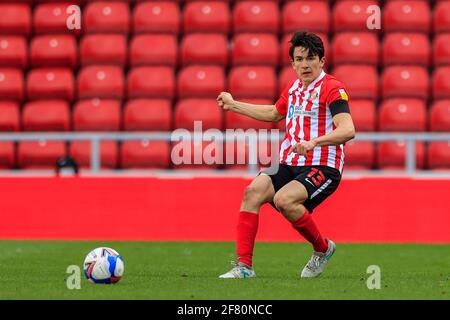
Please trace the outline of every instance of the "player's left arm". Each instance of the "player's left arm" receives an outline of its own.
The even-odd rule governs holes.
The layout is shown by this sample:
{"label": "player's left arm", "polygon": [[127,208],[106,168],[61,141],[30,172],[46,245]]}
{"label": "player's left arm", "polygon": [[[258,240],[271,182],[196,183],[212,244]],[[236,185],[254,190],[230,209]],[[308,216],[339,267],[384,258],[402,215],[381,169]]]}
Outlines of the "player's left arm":
{"label": "player's left arm", "polygon": [[307,152],[317,146],[340,145],[354,138],[355,134],[355,127],[349,110],[348,101],[344,100],[336,100],[330,106],[330,110],[332,110],[332,116],[333,122],[336,128],[329,134],[321,136],[309,141],[302,141],[292,146],[288,153],[294,151],[302,155],[306,156]]}
{"label": "player's left arm", "polygon": [[316,146],[341,145],[355,137],[355,129],[353,121],[350,113],[346,112],[342,112],[334,115],[332,119],[336,127],[332,132],[326,135],[317,138],[310,141]]}

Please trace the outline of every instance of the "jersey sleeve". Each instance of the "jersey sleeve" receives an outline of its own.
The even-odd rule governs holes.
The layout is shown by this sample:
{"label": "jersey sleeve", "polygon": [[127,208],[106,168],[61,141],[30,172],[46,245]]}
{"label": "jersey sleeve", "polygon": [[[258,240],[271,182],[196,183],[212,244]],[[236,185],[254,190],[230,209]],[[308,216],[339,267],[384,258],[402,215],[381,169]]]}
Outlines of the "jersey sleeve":
{"label": "jersey sleeve", "polygon": [[281,95],[275,105],[276,107],[276,108],[281,115],[285,116],[287,115],[288,103],[288,99],[289,87],[286,87],[283,91]]}
{"label": "jersey sleeve", "polygon": [[347,91],[342,83],[338,81],[332,81],[329,86],[328,91],[326,102],[328,106],[331,106],[333,102],[341,100],[347,101],[348,102],[349,101],[349,97]]}

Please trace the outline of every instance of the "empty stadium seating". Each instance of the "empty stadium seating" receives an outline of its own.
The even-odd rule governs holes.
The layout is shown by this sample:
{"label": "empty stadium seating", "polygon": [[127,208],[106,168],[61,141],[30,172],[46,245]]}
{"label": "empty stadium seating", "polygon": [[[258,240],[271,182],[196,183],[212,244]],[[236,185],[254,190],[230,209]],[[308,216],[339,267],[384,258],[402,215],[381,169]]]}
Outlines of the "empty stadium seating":
{"label": "empty stadium seating", "polygon": [[185,33],[206,32],[218,32],[226,34],[229,32],[230,26],[230,17],[229,6],[226,2],[208,1],[199,1],[195,2],[187,3],[184,9],[183,18],[183,30]]}
{"label": "empty stadium seating", "polygon": [[258,32],[277,33],[279,30],[279,23],[280,19],[277,4],[278,3],[266,1],[241,1],[236,3],[233,10],[233,29],[235,33],[250,32]]}
{"label": "empty stadium seating", "polygon": [[41,35],[33,38],[30,45],[30,63],[32,67],[68,67],[73,68],[77,66],[78,62],[77,43],[75,37],[72,35]]}
{"label": "empty stadium seating", "polygon": [[130,43],[129,54],[129,62],[131,66],[152,65],[166,65],[174,67],[178,64],[178,49],[176,36],[169,34],[142,34],[134,36]]}
{"label": "empty stadium seating", "polygon": [[74,130],[79,131],[120,131],[121,107],[119,100],[93,98],[95,99],[81,100],[74,106],[73,115],[73,122]]}
{"label": "empty stadium seating", "polygon": [[61,141],[53,141],[39,140],[41,141],[25,142],[20,142],[18,146],[17,157],[17,164],[19,168],[26,169],[39,169],[43,168],[48,169],[54,169],[57,162],[60,158],[66,155],[66,144]]}
{"label": "empty stadium seating", "polygon": [[143,168],[162,169],[166,169],[170,167],[170,141],[153,141],[144,140],[140,141],[123,141],[120,156],[120,161],[122,168],[127,169]]}
{"label": "empty stadium seating", "polygon": [[380,107],[379,116],[379,125],[378,127],[380,131],[395,131],[399,132],[418,131],[424,131],[426,128],[426,107],[424,102],[419,99],[403,98],[405,99],[388,99],[384,100]]}
{"label": "empty stadium seating", "polygon": [[13,131],[20,131],[20,118],[19,103],[12,101],[0,101],[0,131],[6,131],[4,132]]}
{"label": "empty stadium seating", "polygon": [[179,71],[178,77],[178,98],[215,98],[218,94],[220,92],[225,90],[225,74],[223,69],[219,66],[188,66]]}
{"label": "empty stadium seating", "polygon": [[100,64],[125,65],[127,58],[127,40],[125,36],[120,34],[91,34],[83,37],[83,38],[80,44],[80,62],[82,66]]}
{"label": "empty stadium seating", "polygon": [[375,166],[376,160],[375,162],[376,153],[375,146],[373,142],[365,141],[349,141],[345,146],[346,165],[347,169],[362,170],[373,169]]}
{"label": "empty stadium seating", "polygon": [[182,65],[197,64],[212,64],[227,65],[229,58],[227,38],[224,34],[209,34],[197,33],[195,34],[189,34],[183,37],[180,46],[180,58]]}
{"label": "empty stadium seating", "polygon": [[10,36],[0,35],[0,67],[9,67],[26,68],[28,63],[27,54],[28,56],[26,41],[25,37],[17,36]]}
{"label": "empty stadium seating", "polygon": [[180,30],[181,12],[176,2],[154,2],[150,1],[148,2],[143,2],[139,3],[134,7],[132,21],[133,33],[169,33],[178,34]]}
{"label": "empty stadium seating", "polygon": [[124,124],[124,130],[131,131],[167,131],[171,130],[172,124],[172,109],[170,100],[164,99],[134,99],[128,101],[124,108],[124,114],[123,118]]}
{"label": "empty stadium seating", "polygon": [[194,130],[194,121],[201,121],[201,128],[204,130],[215,128],[221,130],[223,125],[223,117],[222,110],[217,105],[215,99],[182,99],[175,105],[174,124],[174,128],[182,128],[190,130]]}
{"label": "empty stadium seating", "polygon": [[[195,120],[203,120],[203,129],[285,129],[285,120],[275,123],[258,121],[232,112],[222,112],[214,100],[221,91],[230,91],[235,99],[258,104],[274,104],[283,89],[297,79],[289,55],[289,41],[295,31],[306,30],[318,33],[324,42],[326,62],[325,70],[344,83],[350,95],[350,107],[357,132],[450,132],[450,0],[319,0],[238,0],[209,0],[85,1],[1,1],[0,6],[0,132],[42,131],[168,131],[180,128],[192,130]],[[36,142],[0,142],[0,169],[21,168],[52,168],[59,157],[71,153],[84,168],[90,164],[90,148],[87,142],[40,141]],[[206,166],[174,166],[170,161],[170,153],[174,146],[167,141],[144,141],[107,142],[102,150],[102,167],[107,168],[210,168]],[[346,144],[346,163],[350,169],[387,169],[404,167],[405,144],[394,142],[369,142],[357,141]],[[421,169],[450,169],[450,151],[447,141],[418,143],[418,162]],[[72,3],[81,7],[81,29],[68,29],[68,7]],[[381,29],[375,29],[377,8],[381,8]],[[235,169],[243,166],[212,166],[216,168]]]}
{"label": "empty stadium seating", "polygon": [[[100,159],[102,168],[114,169],[118,166],[119,152],[117,143],[114,141],[102,141],[100,144]],[[84,141],[75,141],[70,144],[69,150],[69,154],[77,163],[81,168],[85,168],[90,166],[91,162],[91,143]]]}
{"label": "empty stadium seating", "polygon": [[120,99],[124,96],[125,86],[125,82],[123,73],[121,67],[117,66],[103,66],[93,65],[91,66],[86,66],[79,71],[77,79],[77,85],[78,97],[79,99],[88,98],[115,98]]}
{"label": "empty stadium seating", "polygon": [[24,109],[22,113],[22,125],[24,131],[66,131],[70,130],[70,115],[69,104],[63,100],[39,100],[35,101],[32,101],[24,105]]}

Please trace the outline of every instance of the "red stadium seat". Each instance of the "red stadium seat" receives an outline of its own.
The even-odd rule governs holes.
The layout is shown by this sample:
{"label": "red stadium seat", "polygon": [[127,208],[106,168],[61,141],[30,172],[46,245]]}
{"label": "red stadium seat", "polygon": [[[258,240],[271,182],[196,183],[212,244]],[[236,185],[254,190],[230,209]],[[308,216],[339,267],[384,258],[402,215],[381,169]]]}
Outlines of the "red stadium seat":
{"label": "red stadium seat", "polygon": [[33,25],[33,29],[34,33],[38,35],[43,34],[73,34],[77,35],[81,32],[76,29],[70,30],[67,26],[69,15],[67,12],[68,7],[74,3],[67,2],[53,2],[43,3],[37,4],[34,10]]}
{"label": "red stadium seat", "polygon": [[41,68],[39,69],[34,69],[29,72],[27,76],[27,94],[29,99],[47,99],[50,97],[54,99],[64,99],[70,101],[74,100],[74,79],[72,70],[65,68]]}
{"label": "red stadium seat", "polygon": [[161,66],[160,67],[154,66],[156,67],[137,67],[132,69],[128,74],[127,85],[129,98],[158,98],[171,99],[174,97],[175,89],[175,77],[173,68]]}
{"label": "red stadium seat", "polygon": [[173,168],[179,170],[190,170],[194,169],[209,170],[217,169],[223,165],[223,143],[218,141],[212,141],[194,142],[187,140],[182,140],[179,142],[174,142],[171,151],[171,157]]}
{"label": "red stadium seat", "polygon": [[426,122],[427,118],[425,101],[418,99],[407,99],[404,98],[400,99],[390,99],[384,100],[380,107],[379,116],[379,131],[422,131],[426,130]]}
{"label": "red stadium seat", "polygon": [[242,65],[266,65],[274,67],[278,65],[279,56],[278,41],[274,34],[251,34],[248,33],[235,35],[233,40],[232,59],[233,66]]}
{"label": "red stadium seat", "polygon": [[[267,122],[261,121],[233,112],[225,112],[225,129],[257,129],[255,130],[261,129],[265,129],[269,130],[273,128],[273,122]],[[250,103],[260,105],[272,105],[274,101],[267,99],[241,99],[243,102]]]}
{"label": "red stadium seat", "polygon": [[362,65],[341,65],[334,68],[332,73],[338,80],[344,83],[349,93],[350,98],[357,99],[376,99],[378,96],[378,74],[376,69],[374,66]]}
{"label": "red stadium seat", "polygon": [[[290,41],[292,37],[292,33],[290,33],[283,35],[280,46],[281,50],[281,62],[283,65],[287,65],[291,66],[291,62],[292,60],[289,53],[290,45],[291,47]],[[332,56],[329,43],[328,38],[325,34],[320,33],[316,33],[322,40],[324,46],[326,62],[326,66],[332,63]]]}
{"label": "red stadium seat", "polygon": [[20,131],[19,117],[20,119],[19,105],[17,102],[11,101],[0,101],[0,131]]}
{"label": "red stadium seat", "polygon": [[292,66],[287,66],[283,68],[279,74],[278,81],[278,86],[279,90],[283,90],[285,88],[289,85],[292,85],[298,78],[297,73],[293,70]]}
{"label": "red stadium seat", "polygon": [[350,102],[350,109],[353,121],[357,132],[364,131],[376,131],[377,110],[376,109],[375,101],[370,99],[352,99]]}
{"label": "red stadium seat", "polygon": [[173,67],[177,66],[178,49],[177,40],[175,35],[167,34],[146,34],[144,35],[137,35],[131,40],[129,57],[131,66],[152,65],[165,65]]}
{"label": "red stadium seat", "polygon": [[295,1],[291,2],[287,2],[282,9],[282,27],[283,33],[294,32],[301,30],[307,30],[313,32],[317,32],[328,33],[330,29],[330,11],[329,6],[326,2],[310,1]]}
{"label": "red stadium seat", "polygon": [[430,54],[431,50],[429,41],[427,35],[419,33],[391,33],[386,35],[383,41],[383,63],[385,66],[399,64],[414,64],[427,66],[430,62]]}
{"label": "red stadium seat", "polygon": [[74,107],[73,112],[73,122],[74,130],[79,131],[120,131],[121,113],[121,106],[120,101],[109,99],[101,99],[93,98],[95,99],[83,100],[78,101]]}
{"label": "red stadium seat", "polygon": [[80,46],[80,61],[83,66],[94,64],[100,65],[101,64],[110,64],[125,65],[127,58],[127,40],[125,36],[120,34],[90,34],[92,35],[87,35],[82,38]]}
{"label": "red stadium seat", "polygon": [[52,141],[40,140],[42,141],[24,142],[20,142],[18,146],[18,164],[19,168],[28,169],[55,169],[57,161],[62,157],[66,155],[66,146],[65,142],[61,141]]}
{"label": "red stadium seat", "polygon": [[[70,144],[69,150],[69,154],[77,163],[81,168],[85,168],[90,167],[91,163],[91,142],[85,141],[75,141]],[[113,141],[101,141],[100,146],[100,155],[101,167],[104,168],[115,169],[118,165],[118,157],[119,155],[117,142]]]}
{"label": "red stadium seat", "polygon": [[379,60],[379,44],[377,36],[373,33],[365,32],[345,32],[336,34],[333,40],[332,49],[333,62],[336,64],[355,64],[359,63],[377,65]]}
{"label": "red stadium seat", "polygon": [[0,67],[15,67],[23,69],[27,67],[28,63],[27,43],[24,37],[16,36],[8,36],[0,35]]}
{"label": "red stadium seat", "polygon": [[427,99],[429,91],[429,76],[425,67],[415,66],[392,66],[384,69],[381,80],[382,82],[382,95],[383,99],[397,97],[405,97]]}
{"label": "red stadium seat", "polygon": [[260,66],[242,66],[232,68],[229,74],[228,83],[228,88],[235,98],[239,98],[243,97],[250,98],[260,98],[273,99],[277,93],[276,77],[274,69],[270,67]]}
{"label": "red stadium seat", "polygon": [[192,64],[206,64],[227,65],[228,61],[228,45],[226,36],[222,34],[191,34],[184,36],[181,42],[181,64],[185,65]]}
{"label": "red stadium seat", "polygon": [[184,33],[203,32],[218,32],[226,34],[229,32],[230,18],[229,6],[226,2],[208,1],[199,1],[186,4],[183,15],[183,29]]}
{"label": "red stadium seat", "polygon": [[449,65],[450,65],[450,33],[446,33],[448,34],[439,34],[435,36],[433,44],[433,62],[434,66]]}
{"label": "red stadium seat", "polygon": [[23,76],[21,70],[12,68],[0,68],[0,99],[10,99],[20,101],[22,101],[24,97],[24,81]]}
{"label": "red stadium seat", "polygon": [[373,10],[370,10],[373,5],[379,5],[379,1],[355,0],[351,0],[349,1],[338,1],[335,5],[333,9],[332,28],[335,33],[348,31],[359,32],[364,31],[368,31],[372,32],[374,31],[367,28],[367,22],[375,22],[375,20],[370,18],[373,14]]}
{"label": "red stadium seat", "polygon": [[122,143],[121,154],[120,153],[121,160],[120,160],[122,168],[126,169],[141,168],[165,169],[170,167],[170,141],[153,141],[143,140],[141,141],[125,141]]}
{"label": "red stadium seat", "polygon": [[128,33],[130,24],[130,18],[129,5],[125,3],[110,1],[112,2],[98,2],[88,3],[83,12],[83,25],[85,33]]}
{"label": "red stadium seat", "polygon": [[183,128],[190,130],[194,130],[194,121],[202,121],[201,124],[202,130],[214,128],[221,130],[223,122],[223,115],[222,110],[218,107],[215,99],[183,99],[178,101],[175,107],[174,122],[174,129]]}
{"label": "red stadium seat", "polygon": [[77,64],[78,51],[76,39],[71,35],[45,35],[41,36],[37,36],[32,39],[30,47],[30,62],[33,67],[67,67],[74,68]]}
{"label": "red stadium seat", "polygon": [[429,127],[431,131],[437,131],[450,132],[450,99],[447,100],[439,100],[434,102],[431,107],[429,115]]}
{"label": "red stadium seat", "polygon": [[433,18],[434,26],[434,32],[450,32],[450,2],[448,1],[438,1],[434,9],[434,20]]}
{"label": "red stadium seat", "polygon": [[85,98],[121,99],[124,95],[124,78],[122,68],[115,66],[86,66],[78,74],[77,84],[78,92],[78,96],[80,99]]}
{"label": "red stadium seat", "polygon": [[136,5],[133,12],[133,33],[169,33],[178,34],[180,30],[180,26],[181,16],[178,4],[173,2],[166,2],[162,1],[160,2],[143,2]]}
{"label": "red stadium seat", "polygon": [[22,114],[22,125],[24,131],[66,131],[70,130],[70,111],[68,101],[60,100],[40,100],[38,101],[33,101],[25,104]]}
{"label": "red stadium seat", "polygon": [[278,4],[274,2],[262,1],[241,1],[236,3],[233,10],[233,29],[235,33],[250,32],[277,33],[279,29],[279,23],[280,19],[279,15]]}
{"label": "red stadium seat", "polygon": [[387,2],[383,9],[383,22],[382,24],[384,32],[420,32],[427,33],[430,31],[431,23],[431,13],[429,3],[424,1],[416,1],[393,1]]}
{"label": "red stadium seat", "polygon": [[[377,153],[378,165],[380,169],[404,169],[406,166],[406,142],[381,142],[378,144]],[[423,142],[417,142],[415,147],[416,153],[416,168],[422,169],[424,168],[425,154],[425,148]]]}
{"label": "red stadium seat", "polygon": [[430,142],[428,146],[427,159],[428,164],[429,168],[434,170],[443,169],[447,170],[450,169],[450,142],[446,141],[444,142],[438,141],[440,142]]}
{"label": "red stadium seat", "polygon": [[2,3],[0,6],[1,17],[0,22],[0,33],[10,35],[16,35],[29,36],[31,29],[31,13],[30,6],[26,4],[12,3]]}
{"label": "red stadium seat", "polygon": [[14,142],[0,142],[0,169],[13,169],[15,166],[15,146]]}
{"label": "red stadium seat", "polygon": [[124,129],[128,131],[171,131],[171,124],[172,108],[170,100],[160,99],[136,99],[128,101],[124,109]]}
{"label": "red stadium seat", "polygon": [[225,91],[226,87],[226,83],[224,69],[219,66],[189,66],[182,69],[179,73],[177,78],[178,84],[178,97],[183,98],[202,98],[206,97],[215,98],[220,91]]}
{"label": "red stadium seat", "polygon": [[346,169],[355,170],[369,170],[374,168],[375,164],[375,147],[373,142],[367,141],[358,141],[350,140],[345,145],[345,165]]}
{"label": "red stadium seat", "polygon": [[432,80],[432,87],[433,95],[434,99],[450,99],[450,66],[445,66],[443,67],[439,67],[434,70]]}

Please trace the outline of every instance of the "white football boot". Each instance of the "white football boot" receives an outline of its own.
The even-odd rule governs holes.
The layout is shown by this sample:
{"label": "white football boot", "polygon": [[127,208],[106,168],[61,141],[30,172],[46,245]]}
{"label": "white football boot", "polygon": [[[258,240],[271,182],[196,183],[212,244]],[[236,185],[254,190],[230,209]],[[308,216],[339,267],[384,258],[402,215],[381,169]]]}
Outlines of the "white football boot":
{"label": "white football boot", "polygon": [[219,276],[219,278],[226,279],[247,278],[251,278],[256,276],[256,274],[253,268],[246,265],[242,263],[237,263],[236,265],[236,262],[232,261],[232,263],[234,266],[230,271],[226,273]]}
{"label": "white football boot", "polygon": [[328,250],[324,253],[314,252],[311,258],[308,262],[304,268],[301,273],[301,278],[311,278],[319,276],[323,271],[327,263],[330,259],[336,250],[336,244],[332,241],[327,239],[328,243]]}

